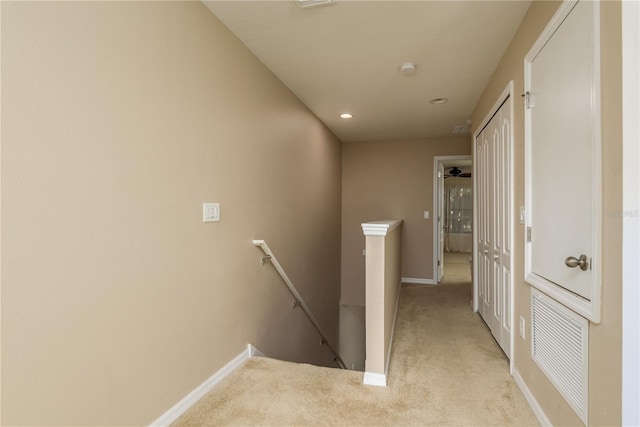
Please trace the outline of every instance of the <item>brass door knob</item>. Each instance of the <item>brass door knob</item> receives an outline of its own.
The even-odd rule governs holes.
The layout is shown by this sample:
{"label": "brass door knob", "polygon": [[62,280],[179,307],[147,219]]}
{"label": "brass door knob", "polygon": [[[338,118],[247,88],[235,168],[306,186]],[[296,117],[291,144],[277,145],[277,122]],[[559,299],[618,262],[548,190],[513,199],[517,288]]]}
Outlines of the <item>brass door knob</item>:
{"label": "brass door knob", "polygon": [[565,265],[571,268],[581,267],[579,268],[583,271],[584,271],[588,270],[589,266],[589,261],[587,256],[583,254],[578,258],[576,258],[572,256],[566,258],[565,261]]}

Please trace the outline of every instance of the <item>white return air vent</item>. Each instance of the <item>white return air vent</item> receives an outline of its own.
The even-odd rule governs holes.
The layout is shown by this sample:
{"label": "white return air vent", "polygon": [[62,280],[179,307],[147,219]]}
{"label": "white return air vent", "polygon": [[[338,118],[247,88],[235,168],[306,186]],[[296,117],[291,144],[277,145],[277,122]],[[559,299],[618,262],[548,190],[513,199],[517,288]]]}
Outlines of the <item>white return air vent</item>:
{"label": "white return air vent", "polygon": [[452,127],[451,128],[451,134],[456,135],[465,134],[469,134],[471,131],[471,126],[469,125],[457,125]]}
{"label": "white return air vent", "polygon": [[532,289],[531,318],[532,355],[533,359],[581,419],[587,426],[588,402],[588,321],[539,291]]}

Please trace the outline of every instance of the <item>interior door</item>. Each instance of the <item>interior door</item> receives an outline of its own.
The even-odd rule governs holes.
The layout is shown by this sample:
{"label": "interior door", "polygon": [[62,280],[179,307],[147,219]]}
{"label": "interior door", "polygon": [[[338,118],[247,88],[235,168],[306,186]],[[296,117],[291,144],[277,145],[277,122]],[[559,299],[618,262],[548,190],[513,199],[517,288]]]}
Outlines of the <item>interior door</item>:
{"label": "interior door", "polygon": [[497,115],[499,136],[499,144],[496,169],[497,181],[497,193],[498,202],[496,206],[498,212],[494,216],[495,226],[497,230],[496,237],[496,242],[493,259],[499,279],[499,300],[501,314],[499,323],[500,335],[499,343],[506,355],[510,358],[511,336],[511,295],[512,291],[511,268],[512,203],[511,160],[511,98],[508,98],[501,107]]}
{"label": "interior door", "polygon": [[512,291],[511,260],[512,217],[511,212],[512,195],[511,176],[511,99],[507,98],[476,139],[477,163],[478,213],[478,239],[477,243],[479,312],[489,327],[494,337],[507,356],[510,357],[511,337],[511,295]]}
{"label": "interior door", "polygon": [[438,178],[438,203],[437,210],[438,232],[438,242],[439,240],[438,249],[437,272],[437,280],[438,284],[442,280],[444,268],[444,252],[445,224],[444,193],[444,167],[442,163],[439,163],[439,167],[437,176]]}
{"label": "interior door", "polygon": [[580,1],[572,9],[559,27],[531,61],[529,67],[528,107],[529,133],[528,151],[530,166],[528,177],[528,200],[530,236],[528,279],[531,274],[540,279],[531,283],[546,283],[548,291],[558,286],[567,290],[567,300],[579,296],[576,307],[579,312],[581,300],[592,301],[594,277],[594,237],[598,226],[594,211],[599,196],[597,167],[599,143],[599,62],[597,50],[598,30],[596,18],[598,3]]}
{"label": "interior door", "polygon": [[489,288],[490,280],[489,244],[490,194],[489,188],[491,167],[490,166],[489,145],[489,139],[487,135],[491,133],[491,122],[477,138],[477,162],[478,216],[478,241],[477,245],[478,251],[477,255],[478,263],[478,287],[479,303],[478,307],[481,315],[490,327],[490,317],[492,301],[492,295]]}

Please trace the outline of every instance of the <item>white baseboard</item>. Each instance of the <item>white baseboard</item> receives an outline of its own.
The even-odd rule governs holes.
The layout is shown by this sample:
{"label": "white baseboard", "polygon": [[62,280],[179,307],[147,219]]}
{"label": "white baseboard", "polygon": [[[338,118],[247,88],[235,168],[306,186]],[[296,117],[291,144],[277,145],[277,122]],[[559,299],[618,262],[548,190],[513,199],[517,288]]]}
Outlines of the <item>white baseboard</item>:
{"label": "white baseboard", "polygon": [[377,373],[365,372],[364,375],[363,384],[377,386],[386,387],[387,384],[386,379],[386,375]]}
{"label": "white baseboard", "polygon": [[552,427],[552,424],[529,389],[526,385],[523,379],[515,367],[514,367],[512,371],[512,375],[516,383],[525,397],[541,425],[541,426],[546,427]]}
{"label": "white baseboard", "polygon": [[259,350],[251,344],[248,344],[248,350],[250,354],[250,357],[265,357],[265,355]]}
{"label": "white baseboard", "polygon": [[406,277],[402,277],[401,280],[402,283],[412,284],[433,285],[437,285],[437,283],[432,279],[412,278]]}
{"label": "white baseboard", "polygon": [[252,357],[259,356],[265,356],[251,344],[248,344],[246,349],[191,392],[156,420],[149,425],[152,426],[168,426],[176,420],[192,406],[219,383],[239,367],[247,360]]}

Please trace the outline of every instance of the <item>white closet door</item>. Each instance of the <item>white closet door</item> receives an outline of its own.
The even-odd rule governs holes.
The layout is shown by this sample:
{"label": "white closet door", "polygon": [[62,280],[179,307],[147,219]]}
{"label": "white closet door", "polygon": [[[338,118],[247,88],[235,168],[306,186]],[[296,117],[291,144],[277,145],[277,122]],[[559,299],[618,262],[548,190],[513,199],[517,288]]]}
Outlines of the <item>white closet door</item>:
{"label": "white closet door", "polygon": [[511,100],[510,98],[502,105],[499,114],[500,147],[499,152],[499,189],[498,193],[500,201],[498,219],[496,226],[499,230],[499,242],[497,253],[498,257],[496,261],[500,277],[500,292],[501,316],[500,331],[501,337],[499,342],[505,354],[510,357],[511,327],[511,294],[512,290],[511,269],[511,229],[512,219],[511,208],[512,204],[511,159]]}
{"label": "white closet door", "polygon": [[478,217],[478,254],[478,278],[479,312],[506,355],[510,358],[511,326],[511,295],[512,291],[511,268],[511,196],[511,101],[509,97],[476,139],[477,159]]}
{"label": "white closet door", "polygon": [[491,311],[491,306],[489,288],[490,281],[489,276],[490,271],[489,254],[489,178],[487,172],[490,171],[489,162],[489,147],[487,135],[490,131],[486,128],[477,138],[477,179],[478,217],[477,232],[478,240],[477,249],[478,279],[479,311],[483,318],[488,319]]}

